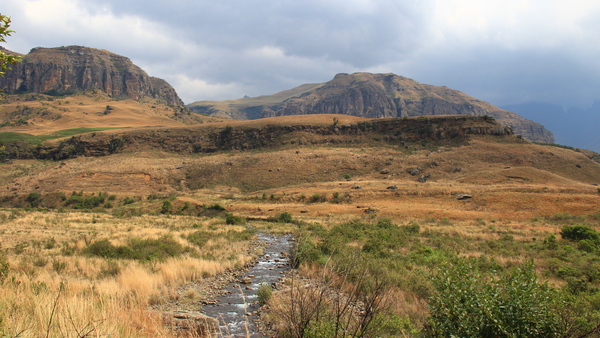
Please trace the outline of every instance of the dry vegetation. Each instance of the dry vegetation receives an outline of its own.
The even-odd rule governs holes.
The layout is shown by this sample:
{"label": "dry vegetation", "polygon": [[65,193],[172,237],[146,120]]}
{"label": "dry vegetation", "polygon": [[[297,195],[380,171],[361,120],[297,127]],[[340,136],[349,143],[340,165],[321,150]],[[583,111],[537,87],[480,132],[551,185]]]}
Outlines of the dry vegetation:
{"label": "dry vegetation", "polygon": [[[169,332],[163,327],[160,315],[147,311],[150,306],[157,307],[181,297],[176,292],[179,287],[192,281],[198,281],[245,265],[253,259],[248,252],[250,241],[225,241],[216,237],[207,241],[201,248],[186,240],[187,236],[199,230],[215,234],[230,231],[244,231],[238,226],[228,226],[217,220],[178,216],[143,216],[124,219],[96,213],[2,211],[2,242],[10,269],[0,290],[0,316],[4,319],[2,328],[9,336],[30,337],[75,337],[112,335],[122,337],[170,336]],[[158,239],[166,235],[172,236],[173,240],[192,249],[186,254],[156,260],[112,259],[85,254],[84,249],[95,242],[108,238],[114,246],[125,245],[131,238]]]}
{"label": "dry vegetation", "polygon": [[[557,272],[562,267],[558,255],[538,246],[555,234],[560,247],[577,245],[561,239],[560,229],[567,224],[585,224],[600,230],[600,190],[593,183],[600,183],[600,165],[577,151],[528,143],[515,137],[478,136],[461,145],[421,142],[406,147],[398,145],[365,144],[360,146],[286,146],[281,149],[221,152],[199,155],[184,155],[147,150],[93,158],[81,157],[58,162],[19,159],[0,166],[0,185],[2,189],[1,242],[9,267],[0,290],[0,316],[3,330],[10,336],[31,337],[47,336],[74,337],[111,335],[122,337],[170,336],[155,312],[148,311],[181,296],[177,288],[250,262],[250,240],[216,236],[220,233],[247,231],[243,225],[225,225],[225,214],[210,210],[211,205],[220,204],[231,214],[249,219],[251,224],[262,231],[312,233],[315,244],[319,242],[319,226],[326,232],[348,221],[374,225],[383,218],[398,226],[419,225],[419,230],[390,253],[411,259],[395,271],[396,284],[386,293],[387,306],[407,336],[416,335],[425,323],[427,298],[431,291],[428,275],[446,255],[481,258],[506,268],[533,259],[541,277],[559,287],[572,287],[576,283]],[[87,254],[90,245],[105,238],[114,246],[130,246],[132,239],[161,239],[165,236],[188,250],[172,257],[144,260],[99,257]],[[77,211],[67,202],[74,192],[86,197],[107,196],[103,204]],[[315,260],[299,267],[304,278],[323,276],[323,261]],[[199,230],[215,235],[200,247],[188,237]],[[297,224],[261,222],[288,211]],[[368,241],[365,236],[345,244],[362,251]],[[456,194],[469,194],[474,197],[464,201],[456,200]],[[424,184],[416,181],[423,173],[432,175]],[[407,171],[420,166],[420,175],[412,176]],[[204,297],[190,292],[189,297],[198,302]],[[589,289],[598,288],[598,280],[589,281]]]}
{"label": "dry vegetation", "polygon": [[[99,92],[88,91],[77,95],[64,97],[54,97],[41,94],[7,95],[1,105],[0,118],[4,123],[0,128],[1,132],[16,132],[34,135],[50,134],[65,129],[86,127],[90,128],[109,127],[133,128],[154,127],[183,127],[185,119],[176,117],[174,109],[151,99],[138,101],[130,100],[115,100],[103,93]],[[194,114],[194,123],[215,121],[215,119]]]}

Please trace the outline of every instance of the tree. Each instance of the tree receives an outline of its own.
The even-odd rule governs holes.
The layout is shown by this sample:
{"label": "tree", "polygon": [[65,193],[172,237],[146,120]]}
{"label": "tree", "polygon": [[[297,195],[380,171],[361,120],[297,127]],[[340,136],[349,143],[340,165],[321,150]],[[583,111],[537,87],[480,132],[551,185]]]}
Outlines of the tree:
{"label": "tree", "polygon": [[[18,56],[8,54],[0,51],[0,76],[4,76],[6,71],[6,70],[10,69],[9,64],[15,64],[22,59]],[[5,37],[10,36],[14,31],[9,29],[11,21],[10,17],[5,15],[0,14],[0,42],[6,42]],[[2,89],[0,87],[0,93],[2,93]]]}

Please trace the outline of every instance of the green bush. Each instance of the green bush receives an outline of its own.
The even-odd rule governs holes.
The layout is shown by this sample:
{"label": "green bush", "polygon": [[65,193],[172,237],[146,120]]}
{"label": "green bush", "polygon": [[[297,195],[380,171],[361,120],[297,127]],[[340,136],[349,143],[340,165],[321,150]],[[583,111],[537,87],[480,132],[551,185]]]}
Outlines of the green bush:
{"label": "green bush", "polygon": [[590,227],[586,225],[570,225],[562,227],[561,231],[561,235],[563,239],[578,241],[583,240],[590,240],[596,242],[600,242],[600,233]]}
{"label": "green bush", "polygon": [[431,336],[438,337],[556,337],[560,335],[559,317],[555,308],[556,293],[545,284],[539,284],[532,264],[526,264],[506,271],[500,274],[484,274],[478,271],[469,260],[458,260],[457,263],[442,268],[434,280],[436,291],[429,301]]}
{"label": "green bush", "polygon": [[128,246],[114,246],[106,239],[96,241],[84,249],[82,253],[92,256],[97,256],[112,259],[129,259],[150,261],[155,260],[163,260],[169,257],[176,257],[190,250],[186,249],[171,236],[166,235],[156,239],[147,239],[133,238],[129,240]]}
{"label": "green bush", "polygon": [[244,218],[237,216],[232,215],[234,214],[228,213],[226,215],[226,224],[233,225],[240,225],[245,223],[246,221]]}
{"label": "green bush", "polygon": [[170,200],[165,200],[161,208],[160,213],[165,214],[171,214],[171,209],[172,211],[173,206]]}
{"label": "green bush", "polygon": [[34,208],[38,207],[42,199],[41,196],[41,194],[37,192],[33,192],[29,193],[26,199],[27,202],[29,202],[31,207]]}
{"label": "green bush", "polygon": [[211,210],[222,211],[226,210],[225,207],[224,207],[218,203],[216,203],[212,205],[204,208]]}
{"label": "green bush", "polygon": [[215,237],[212,233],[204,231],[196,231],[192,233],[191,233],[187,236],[187,240],[191,243],[201,248],[211,239]]}
{"label": "green bush", "polygon": [[105,196],[101,195],[97,195],[99,196],[89,196],[84,199],[81,200],[73,205],[74,210],[75,209],[90,209],[94,208],[103,204],[105,200]]}
{"label": "green bush", "polygon": [[265,282],[261,283],[257,291],[257,293],[258,301],[261,306],[265,304],[271,298],[273,291],[271,284]]}
{"label": "green bush", "polygon": [[68,206],[74,204],[81,203],[83,200],[82,196],[74,194],[68,198],[65,202],[65,206]]}
{"label": "green bush", "polygon": [[293,222],[293,218],[291,214],[288,212],[283,212],[277,216],[277,221],[281,223],[291,223]]}
{"label": "green bush", "polygon": [[123,205],[125,205],[132,204],[136,202],[136,199],[132,198],[127,196],[123,201]]}

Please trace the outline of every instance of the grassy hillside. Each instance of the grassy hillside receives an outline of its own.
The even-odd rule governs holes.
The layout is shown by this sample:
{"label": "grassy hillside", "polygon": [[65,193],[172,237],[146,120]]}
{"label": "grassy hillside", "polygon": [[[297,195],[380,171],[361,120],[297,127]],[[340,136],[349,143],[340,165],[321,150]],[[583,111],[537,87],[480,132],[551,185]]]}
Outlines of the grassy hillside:
{"label": "grassy hillside", "polygon": [[[543,329],[575,338],[593,330],[600,321],[598,264],[600,241],[593,232],[600,229],[600,165],[580,151],[529,142],[512,134],[484,134],[495,129],[493,121],[451,117],[380,120],[380,126],[370,120],[348,116],[318,115],[248,121],[213,122],[191,127],[131,128],[45,141],[42,146],[86,146],[90,153],[60,160],[13,159],[11,164],[0,164],[0,224],[3,242],[0,257],[0,332],[13,336],[34,337],[72,332],[129,337],[176,337],[176,332],[162,324],[163,313],[174,310],[201,310],[203,302],[213,302],[216,290],[228,281],[240,280],[230,271],[237,271],[262,252],[253,241],[256,231],[294,234],[298,244],[295,256],[297,267],[277,288],[261,312],[262,326],[274,336],[289,336],[289,332],[303,328],[317,336],[330,336],[338,318],[355,331],[367,314],[359,305],[373,299],[373,325],[364,327],[364,336],[407,337],[440,336],[444,320],[432,321],[432,306],[459,293],[441,285],[439,276],[448,276],[458,288],[471,288],[478,301],[501,302],[510,276],[515,276],[529,291],[509,298],[530,306],[529,313],[544,314]],[[468,322],[463,329],[479,327],[477,312],[467,307],[468,317],[451,317],[447,323]],[[111,154],[100,148],[114,139],[125,140],[121,148]],[[260,140],[264,147],[236,147],[239,140]],[[475,134],[436,133],[445,130],[480,131]],[[331,312],[351,299],[350,311]],[[585,240],[560,234],[587,233]],[[299,313],[308,317],[305,323],[293,320]],[[384,130],[405,124],[407,129]],[[366,130],[352,129],[352,125],[363,126]]]}
{"label": "grassy hillside", "polygon": [[166,127],[177,127],[204,122],[214,121],[214,119],[195,114],[185,114],[177,113],[173,108],[160,104],[149,99],[140,101],[126,100],[115,100],[100,92],[90,91],[73,96],[57,97],[39,94],[33,94],[7,95],[4,100],[0,102],[0,132],[9,132],[36,135],[52,134],[65,129],[71,130],[70,135],[62,134],[62,136],[70,136],[77,132],[77,128],[86,128],[82,132],[91,128],[100,128],[104,129],[117,128]]}

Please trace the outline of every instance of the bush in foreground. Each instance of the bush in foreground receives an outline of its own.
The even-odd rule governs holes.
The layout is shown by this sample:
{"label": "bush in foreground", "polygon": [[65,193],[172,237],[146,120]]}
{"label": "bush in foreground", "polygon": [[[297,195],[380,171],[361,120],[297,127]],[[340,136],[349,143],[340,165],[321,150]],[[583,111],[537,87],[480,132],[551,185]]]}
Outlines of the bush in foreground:
{"label": "bush in foreground", "polygon": [[556,309],[557,299],[555,292],[545,284],[539,284],[532,264],[527,264],[513,268],[498,275],[480,273],[475,266],[466,260],[458,260],[458,262],[441,269],[434,282],[436,290],[429,303],[431,336],[440,337],[556,337],[563,336]]}

